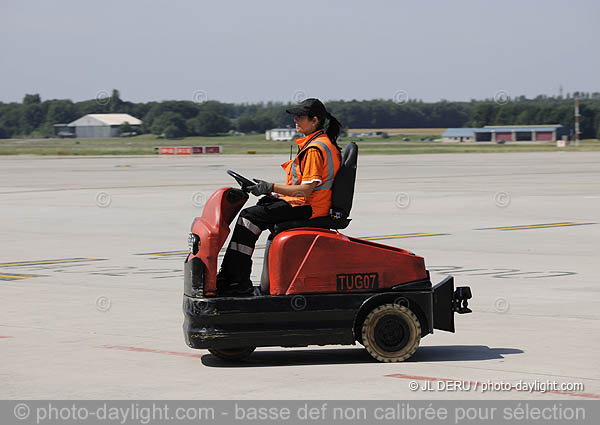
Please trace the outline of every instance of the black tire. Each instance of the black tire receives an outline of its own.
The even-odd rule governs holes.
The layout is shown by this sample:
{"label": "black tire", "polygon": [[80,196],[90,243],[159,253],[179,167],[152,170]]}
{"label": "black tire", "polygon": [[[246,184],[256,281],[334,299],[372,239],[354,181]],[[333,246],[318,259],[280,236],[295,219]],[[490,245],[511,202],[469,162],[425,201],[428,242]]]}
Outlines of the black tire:
{"label": "black tire", "polygon": [[212,349],[208,349],[209,352],[215,356],[221,359],[229,361],[240,361],[245,359],[251,355],[257,347],[241,347],[239,348],[228,348]]}
{"label": "black tire", "polygon": [[409,308],[398,304],[384,304],[373,309],[366,317],[363,323],[361,342],[372,357],[381,362],[401,362],[411,357],[419,346],[421,335],[421,328],[419,320]]}

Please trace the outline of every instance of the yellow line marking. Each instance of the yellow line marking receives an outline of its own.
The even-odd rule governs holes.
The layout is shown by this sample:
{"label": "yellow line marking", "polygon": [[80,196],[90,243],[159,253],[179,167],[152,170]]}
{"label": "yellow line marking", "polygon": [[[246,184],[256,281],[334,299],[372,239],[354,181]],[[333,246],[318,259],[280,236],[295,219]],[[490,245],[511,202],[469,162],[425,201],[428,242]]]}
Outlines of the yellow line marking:
{"label": "yellow line marking", "polygon": [[4,278],[15,279],[23,279],[32,278],[35,276],[26,276],[8,275],[4,275],[0,274],[0,279]]}
{"label": "yellow line marking", "polygon": [[47,260],[33,261],[22,262],[4,263],[0,263],[0,267],[22,266],[31,265],[55,264],[60,263],[82,262],[87,261],[99,261],[99,259],[93,258],[74,258],[70,259]]}
{"label": "yellow line marking", "polygon": [[[356,239],[367,240],[373,240],[394,239],[416,237],[436,236],[443,235],[448,235],[444,233],[414,233],[412,234],[388,235],[382,236],[360,237]],[[138,255],[161,256],[178,255],[183,254],[187,254],[190,252],[186,250],[184,251],[168,251],[151,253],[147,253],[137,254]],[[266,245],[257,245],[254,249],[262,249],[266,248]],[[227,250],[224,246],[221,250],[221,252]]]}
{"label": "yellow line marking", "polygon": [[176,255],[182,254],[186,254],[190,252],[189,250],[184,250],[186,251],[171,251],[155,253],[151,253],[137,254],[140,255],[161,256]]}
{"label": "yellow line marking", "polygon": [[440,233],[417,233],[413,234],[409,234],[395,235],[383,236],[363,237],[357,239],[368,240],[373,240],[392,239],[407,238],[414,237],[437,236],[442,235],[446,235],[448,234]]}
{"label": "yellow line marking", "polygon": [[548,224],[528,225],[516,226],[502,227],[492,228],[478,229],[481,230],[511,230],[530,229],[543,228],[560,227],[571,226],[582,225],[595,224],[590,222],[566,222],[564,223],[552,223]]}

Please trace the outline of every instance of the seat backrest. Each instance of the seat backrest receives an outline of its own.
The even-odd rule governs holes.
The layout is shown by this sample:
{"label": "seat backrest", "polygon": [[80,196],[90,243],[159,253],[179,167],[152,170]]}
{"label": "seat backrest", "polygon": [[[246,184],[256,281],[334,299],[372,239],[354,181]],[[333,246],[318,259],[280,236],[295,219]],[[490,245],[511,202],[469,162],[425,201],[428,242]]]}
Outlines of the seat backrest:
{"label": "seat backrest", "polygon": [[355,142],[351,142],[346,145],[343,153],[340,168],[334,180],[332,191],[332,205],[330,215],[335,218],[348,218],[352,207],[355,186],[358,150],[358,147]]}

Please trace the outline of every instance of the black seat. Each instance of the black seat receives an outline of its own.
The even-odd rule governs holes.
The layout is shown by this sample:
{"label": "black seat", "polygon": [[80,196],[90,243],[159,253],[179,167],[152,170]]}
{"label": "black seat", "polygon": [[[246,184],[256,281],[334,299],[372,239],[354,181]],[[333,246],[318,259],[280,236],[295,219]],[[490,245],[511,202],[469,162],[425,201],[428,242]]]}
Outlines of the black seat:
{"label": "black seat", "polygon": [[275,225],[272,231],[272,236],[286,230],[302,227],[309,227],[331,229],[343,229],[347,227],[351,220],[349,216],[352,207],[356,176],[358,149],[356,143],[351,142],[346,145],[343,153],[340,167],[334,181],[332,189],[332,205],[329,216],[319,217],[313,219],[288,221]]}

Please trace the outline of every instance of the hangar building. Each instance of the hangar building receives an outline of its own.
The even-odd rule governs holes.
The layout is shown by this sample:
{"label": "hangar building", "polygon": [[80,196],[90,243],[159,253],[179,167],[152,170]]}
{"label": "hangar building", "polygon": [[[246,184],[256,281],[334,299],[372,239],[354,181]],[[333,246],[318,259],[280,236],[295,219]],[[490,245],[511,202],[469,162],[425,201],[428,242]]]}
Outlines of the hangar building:
{"label": "hangar building", "polygon": [[139,131],[142,121],[128,114],[88,114],[68,124],[58,124],[54,126],[56,135],[60,137],[69,137],[86,138],[106,138],[119,136],[119,127],[127,122],[132,127],[133,131]]}
{"label": "hangar building", "polygon": [[454,142],[458,141],[463,142],[473,141],[478,142],[525,142],[529,141],[546,142],[554,142],[562,138],[562,136],[568,136],[570,132],[568,128],[558,124],[550,124],[546,125],[527,125],[505,126],[487,126],[480,128],[448,128],[442,135],[442,141],[449,142]]}

